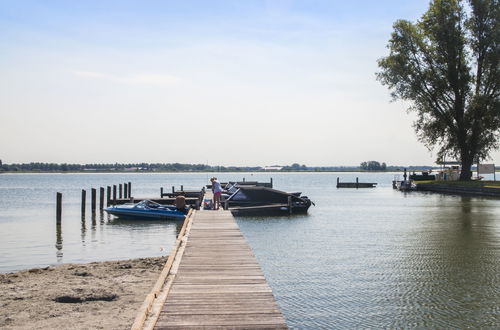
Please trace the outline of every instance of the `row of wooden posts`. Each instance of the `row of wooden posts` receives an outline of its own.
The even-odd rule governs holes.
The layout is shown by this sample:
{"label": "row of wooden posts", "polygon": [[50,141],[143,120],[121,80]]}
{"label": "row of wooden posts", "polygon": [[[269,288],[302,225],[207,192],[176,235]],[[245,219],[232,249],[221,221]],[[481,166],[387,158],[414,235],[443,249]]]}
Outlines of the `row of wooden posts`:
{"label": "row of wooden posts", "polygon": [[[107,186],[106,191],[106,206],[111,206],[112,202],[117,200],[118,197],[119,199],[126,198],[131,198],[131,190],[132,186],[130,181],[129,183],[119,184],[120,185]],[[62,212],[62,193],[58,192],[56,194],[56,218],[57,224],[61,224]],[[91,188],[91,209],[92,213],[96,213],[97,201],[97,191],[95,188]],[[82,216],[85,215],[86,209],[86,190],[82,189],[81,198],[81,210]],[[104,204],[105,190],[102,186],[99,189],[100,192],[99,197],[99,209],[101,212],[104,208]]]}
{"label": "row of wooden posts", "polygon": [[[164,194],[164,188],[162,187],[160,187],[160,197],[163,198]],[[172,186],[172,194],[176,193],[175,192],[175,186]],[[180,191],[183,192],[184,190],[184,186],[182,185],[179,187],[181,188]]]}

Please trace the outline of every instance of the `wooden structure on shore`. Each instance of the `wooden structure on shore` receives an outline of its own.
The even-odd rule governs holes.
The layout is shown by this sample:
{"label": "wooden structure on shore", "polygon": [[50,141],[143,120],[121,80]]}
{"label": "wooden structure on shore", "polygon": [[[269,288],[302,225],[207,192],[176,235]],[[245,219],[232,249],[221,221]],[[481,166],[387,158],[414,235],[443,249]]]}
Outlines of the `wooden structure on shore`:
{"label": "wooden structure on shore", "polygon": [[359,182],[359,180],[360,179],[356,178],[356,182],[340,182],[340,178],[338,176],[337,178],[337,183],[336,187],[339,188],[372,188],[376,187],[377,183],[367,183]]}
{"label": "wooden structure on shore", "polygon": [[230,212],[221,209],[217,211],[206,210],[194,211],[186,220],[173,251],[157,284],[142,306],[132,329],[198,329],[202,328],[233,329],[287,329],[286,324],[272,293],[252,252]]}

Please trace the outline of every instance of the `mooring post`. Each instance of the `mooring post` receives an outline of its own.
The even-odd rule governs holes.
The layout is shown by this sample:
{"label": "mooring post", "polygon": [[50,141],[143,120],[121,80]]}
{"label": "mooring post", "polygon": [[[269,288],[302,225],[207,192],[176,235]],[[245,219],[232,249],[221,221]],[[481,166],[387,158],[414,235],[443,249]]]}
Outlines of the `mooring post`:
{"label": "mooring post", "polygon": [[224,210],[228,210],[228,201],[227,198],[224,202]]}
{"label": "mooring post", "polygon": [[245,177],[243,177],[243,182],[245,182]]}
{"label": "mooring post", "polygon": [[336,188],[340,188],[339,187],[340,180],[338,176],[337,179],[337,183]]}
{"label": "mooring post", "polygon": [[131,191],[131,186],[132,188],[131,182],[128,182],[128,193],[130,198],[132,196]]}
{"label": "mooring post", "polygon": [[128,192],[128,184],[126,183],[124,183],[124,198],[127,199],[129,197]]}
{"label": "mooring post", "polygon": [[200,201],[198,200],[196,200],[195,205],[195,209],[198,210],[200,209]]}
{"label": "mooring post", "polygon": [[292,196],[288,196],[288,208],[289,214],[292,214]]}
{"label": "mooring post", "polygon": [[160,190],[160,198],[163,198],[163,187],[161,187]]}
{"label": "mooring post", "polygon": [[100,187],[100,191],[99,206],[100,211],[102,211],[104,207],[104,199],[105,191],[103,187]]}
{"label": "mooring post", "polygon": [[113,185],[113,205],[117,204],[116,203],[117,193],[117,189],[116,185]]}
{"label": "mooring post", "polygon": [[91,188],[91,209],[92,213],[95,213],[96,209],[96,190],[95,188]]}
{"label": "mooring post", "polygon": [[122,192],[123,194],[123,189],[122,184],[119,184],[119,199],[122,199],[123,197]]}
{"label": "mooring post", "polygon": [[62,193],[58,192],[56,194],[56,223],[59,227],[61,225],[62,211]]}
{"label": "mooring post", "polygon": [[172,186],[172,194],[176,193],[175,192],[175,186]]}
{"label": "mooring post", "polygon": [[82,189],[81,202],[81,210],[82,216],[85,215],[86,201],[86,191]]}
{"label": "mooring post", "polygon": [[111,186],[107,186],[107,207],[111,206],[110,205],[111,197]]}
{"label": "mooring post", "polygon": [[183,185],[181,185],[181,192],[185,191],[184,190]]}
{"label": "mooring post", "polygon": [[273,179],[271,176],[270,181],[270,188],[273,188]]}
{"label": "mooring post", "polygon": [[360,187],[359,186],[359,180],[357,176],[356,178],[356,188]]}

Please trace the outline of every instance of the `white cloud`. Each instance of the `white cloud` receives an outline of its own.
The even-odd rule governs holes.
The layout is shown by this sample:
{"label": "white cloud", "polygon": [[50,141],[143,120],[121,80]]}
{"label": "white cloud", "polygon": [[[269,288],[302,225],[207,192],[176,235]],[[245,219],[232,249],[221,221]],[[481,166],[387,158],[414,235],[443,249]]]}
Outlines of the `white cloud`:
{"label": "white cloud", "polygon": [[173,75],[165,74],[141,73],[137,74],[122,74],[122,75],[107,73],[99,72],[95,72],[74,70],[70,72],[77,76],[85,78],[94,79],[104,80],[124,84],[135,84],[164,85],[168,84],[169,85],[178,83],[181,79],[178,77]]}

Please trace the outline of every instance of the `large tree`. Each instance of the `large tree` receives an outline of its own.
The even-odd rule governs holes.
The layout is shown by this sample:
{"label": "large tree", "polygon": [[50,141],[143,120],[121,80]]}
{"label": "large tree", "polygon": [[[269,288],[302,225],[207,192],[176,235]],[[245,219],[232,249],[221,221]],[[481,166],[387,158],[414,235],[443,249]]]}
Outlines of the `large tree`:
{"label": "large tree", "polygon": [[418,138],[431,150],[437,147],[439,160],[447,156],[459,159],[462,165],[461,180],[470,180],[472,174],[470,170],[475,159],[488,159],[489,152],[498,148],[500,139],[500,74],[499,70],[500,48],[500,0],[469,0],[466,4],[459,0],[432,0],[427,12],[415,23],[405,20],[397,20],[388,46],[390,55],[379,60],[378,65],[382,70],[376,74],[381,83],[388,86],[394,99],[400,99],[411,102],[410,111],[416,111],[417,117],[414,125]]}

